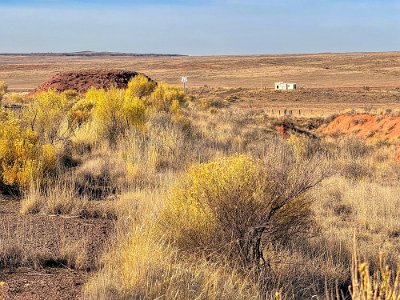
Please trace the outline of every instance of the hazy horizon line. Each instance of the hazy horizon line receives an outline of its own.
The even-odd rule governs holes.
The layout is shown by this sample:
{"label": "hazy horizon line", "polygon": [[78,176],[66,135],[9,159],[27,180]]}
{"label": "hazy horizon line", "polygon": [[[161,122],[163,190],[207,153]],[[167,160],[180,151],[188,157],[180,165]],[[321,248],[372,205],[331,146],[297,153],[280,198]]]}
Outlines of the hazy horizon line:
{"label": "hazy horizon line", "polygon": [[177,53],[157,53],[136,52],[114,51],[105,51],[85,50],[80,51],[50,52],[0,52],[0,55],[4,56],[21,55],[31,55],[44,56],[48,55],[59,56],[65,56],[69,55],[74,56],[138,56],[155,56],[198,57],[230,56],[258,56],[281,55],[307,55],[330,54],[349,54],[388,53],[400,53],[400,50],[370,51],[333,51],[299,52],[277,52],[253,53],[231,54],[212,54],[196,55]]}

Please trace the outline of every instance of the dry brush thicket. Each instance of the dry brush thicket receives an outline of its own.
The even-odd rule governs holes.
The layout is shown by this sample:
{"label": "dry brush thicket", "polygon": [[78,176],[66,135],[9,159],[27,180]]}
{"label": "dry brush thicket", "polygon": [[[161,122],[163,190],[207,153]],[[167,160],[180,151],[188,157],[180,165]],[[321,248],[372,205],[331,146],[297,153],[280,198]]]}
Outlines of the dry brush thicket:
{"label": "dry brush thicket", "polygon": [[[0,188],[3,192],[21,197],[21,214],[63,214],[89,218],[116,219],[116,233],[98,264],[100,268],[85,286],[85,299],[255,299],[310,298],[399,299],[399,277],[395,275],[400,253],[400,206],[398,182],[400,167],[396,162],[395,147],[389,144],[369,145],[356,139],[321,139],[312,135],[276,133],[274,120],[263,113],[244,113],[225,106],[207,106],[184,94],[180,89],[160,83],[156,84],[143,76],[138,76],[129,83],[128,89],[90,90],[83,95],[70,91],[59,93],[52,91],[39,93],[18,112],[2,109],[0,113]],[[34,263],[24,249],[10,250],[1,247],[0,265],[16,266]],[[80,257],[78,248],[63,249],[62,255],[70,267],[84,268],[84,258]],[[304,125],[313,120],[290,120]]]}

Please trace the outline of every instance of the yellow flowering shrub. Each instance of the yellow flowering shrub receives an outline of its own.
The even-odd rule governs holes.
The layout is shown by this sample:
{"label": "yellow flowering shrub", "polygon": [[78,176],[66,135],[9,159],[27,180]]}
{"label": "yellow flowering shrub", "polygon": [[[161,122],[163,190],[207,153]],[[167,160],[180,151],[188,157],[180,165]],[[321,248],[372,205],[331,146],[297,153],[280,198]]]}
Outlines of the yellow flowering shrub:
{"label": "yellow flowering shrub", "polygon": [[153,91],[156,86],[155,82],[148,79],[145,75],[141,74],[140,74],[136,76],[128,83],[128,86],[126,92],[128,98],[132,99],[136,97],[142,98],[143,97],[149,96]]}
{"label": "yellow flowering shrub", "polygon": [[67,95],[53,90],[50,90],[45,92],[41,92],[35,95],[34,100],[28,110],[27,116],[23,119],[27,120],[31,124],[26,124],[36,132],[41,140],[51,143],[54,143],[59,137],[59,133],[60,127],[65,120],[68,113],[73,103],[69,101]]}
{"label": "yellow flowering shrub", "polygon": [[116,138],[130,128],[134,128],[144,131],[148,118],[152,113],[161,112],[171,113],[174,117],[174,122],[187,126],[187,119],[182,115],[181,104],[185,102],[185,96],[181,88],[171,87],[165,84],[156,84],[143,75],[139,75],[129,82],[127,89],[118,89],[113,87],[108,90],[101,90],[91,89],[85,94],[84,98],[78,101],[72,108],[69,114],[69,123],[79,125],[91,120],[100,135],[108,139],[111,143],[115,143]]}
{"label": "yellow flowering shrub", "polygon": [[77,99],[81,96],[80,95],[76,90],[67,90],[62,93],[63,94],[64,94],[69,101],[72,101]]}
{"label": "yellow flowering shrub", "polygon": [[266,240],[274,244],[287,243],[289,239],[297,237],[309,230],[312,225],[311,214],[309,207],[309,200],[305,193],[319,182],[320,178],[303,177],[297,170],[302,173],[308,173],[298,167],[294,167],[278,174],[274,173],[275,167],[247,155],[234,155],[190,167],[185,176],[177,186],[171,189],[166,205],[160,216],[160,234],[167,237],[171,243],[181,251],[199,251],[201,255],[222,255],[230,259],[234,264],[238,263],[241,267],[248,266],[259,266],[265,261],[263,257],[263,244]]}
{"label": "yellow flowering shrub", "polygon": [[6,83],[2,81],[0,81],[0,105],[3,97],[7,92],[8,87]]}
{"label": "yellow flowering shrub", "polygon": [[20,93],[16,93],[12,92],[7,94],[6,97],[4,97],[7,102],[11,104],[27,104],[31,103],[31,99],[28,99],[30,98],[24,96]]}
{"label": "yellow flowering shrub", "polygon": [[89,99],[85,98],[83,98],[74,104],[68,114],[68,124],[70,128],[73,128],[78,127],[85,123],[89,121],[91,116],[92,110],[94,106],[94,102]]}
{"label": "yellow flowering shrub", "polygon": [[106,91],[93,89],[88,91],[85,96],[85,99],[77,103],[77,108],[82,107],[84,109],[77,109],[73,111],[73,117],[77,120],[81,119],[85,121],[91,117],[94,124],[101,136],[105,137],[113,144],[119,135],[124,133],[127,128],[135,127],[143,130],[146,120],[146,107],[144,101],[140,98],[136,96],[132,98],[128,96],[127,90],[119,89],[113,87]]}
{"label": "yellow flowering shrub", "polygon": [[308,143],[306,138],[304,137],[298,136],[294,134],[291,134],[288,139],[288,141],[292,148],[296,160],[300,160],[306,156],[308,148]]}
{"label": "yellow flowering shrub", "polygon": [[184,92],[181,88],[170,86],[166,84],[160,83],[156,87],[151,95],[150,95],[148,100],[150,105],[151,106],[160,111],[170,112],[173,111],[177,111],[179,106],[186,102],[186,100]]}
{"label": "yellow flowering shrub", "polygon": [[126,126],[126,122],[123,111],[124,97],[124,91],[113,87],[108,90],[100,90],[92,89],[87,92],[85,96],[86,100],[94,103],[92,114],[94,125],[99,133],[113,143],[117,137],[123,130]]}
{"label": "yellow flowering shrub", "polygon": [[4,185],[17,187],[23,189],[28,187],[32,180],[39,180],[54,169],[56,164],[56,155],[54,147],[49,144],[42,145],[39,141],[38,135],[29,128],[22,128],[16,119],[9,117],[3,121],[0,130],[0,183]]}
{"label": "yellow flowering shrub", "polygon": [[243,222],[243,226],[248,226],[242,216],[250,206],[256,209],[258,200],[257,193],[257,180],[259,169],[256,162],[251,157],[244,155],[236,155],[231,157],[217,159],[209,163],[195,165],[189,168],[186,180],[171,191],[168,203],[161,219],[162,231],[171,233],[171,238],[175,241],[179,248],[206,247],[212,247],[220,242],[226,242],[225,238],[232,238],[219,236],[226,220],[229,224],[229,219]]}
{"label": "yellow flowering shrub", "polygon": [[131,98],[127,97],[125,97],[123,106],[122,108],[124,116],[126,119],[127,124],[128,124],[137,128],[142,129],[143,129],[146,121],[146,114],[147,110],[144,101],[140,98],[136,96],[136,97]]}

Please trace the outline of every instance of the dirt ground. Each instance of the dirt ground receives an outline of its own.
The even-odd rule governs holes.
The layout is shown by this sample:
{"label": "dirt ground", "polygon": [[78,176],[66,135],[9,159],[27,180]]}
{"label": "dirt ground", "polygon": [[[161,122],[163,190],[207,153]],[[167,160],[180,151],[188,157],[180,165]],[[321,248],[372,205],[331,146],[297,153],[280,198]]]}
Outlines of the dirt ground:
{"label": "dirt ground", "polygon": [[334,114],[339,114],[351,110],[366,112],[372,111],[376,112],[390,110],[395,111],[400,109],[400,88],[368,88],[364,87],[352,88],[315,88],[307,89],[303,88],[293,91],[275,91],[268,89],[244,88],[216,88],[202,87],[200,88],[193,88],[189,91],[194,94],[197,100],[216,100],[229,102],[234,109],[256,111],[263,111],[267,114],[274,117],[284,116],[285,112],[295,117],[325,117]]}
{"label": "dirt ground", "polygon": [[57,299],[82,299],[82,287],[85,282],[88,275],[85,273],[67,269],[51,268],[40,270],[36,270],[28,268],[21,268],[16,270],[8,270],[0,272],[0,279],[6,282],[7,286],[6,299],[25,300],[39,300],[46,299],[50,300]]}
{"label": "dirt ground", "polygon": [[[19,215],[19,201],[7,199],[0,200],[0,242],[7,244],[13,243],[22,249],[25,256],[30,257],[40,257],[44,261],[40,267],[29,265],[9,269],[0,268],[0,282],[5,282],[6,299],[22,299],[26,300],[35,299],[77,299],[82,297],[82,287],[90,273],[96,270],[96,262],[104,249],[106,242],[112,233],[113,229],[113,222],[108,220],[71,218],[58,216],[30,215]],[[82,242],[85,241],[84,245],[76,251],[84,251],[85,269],[74,269],[64,265],[64,257],[61,251],[61,244],[72,247]]]}

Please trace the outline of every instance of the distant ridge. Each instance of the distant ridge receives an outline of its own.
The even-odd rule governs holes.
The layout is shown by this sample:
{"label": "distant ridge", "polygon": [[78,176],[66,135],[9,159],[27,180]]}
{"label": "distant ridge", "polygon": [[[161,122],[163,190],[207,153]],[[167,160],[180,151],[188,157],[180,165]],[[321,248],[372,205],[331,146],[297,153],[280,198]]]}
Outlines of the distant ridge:
{"label": "distant ridge", "polygon": [[108,56],[123,56],[144,57],[148,56],[155,57],[164,57],[162,56],[169,57],[181,56],[185,56],[187,55],[175,54],[165,54],[147,53],[149,54],[143,53],[144,54],[138,53],[134,53],[112,52],[106,52],[86,51],[81,51],[77,52],[54,53],[51,52],[45,53],[0,53],[0,56],[85,56],[89,57]]}

